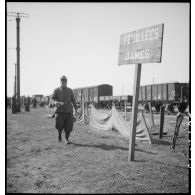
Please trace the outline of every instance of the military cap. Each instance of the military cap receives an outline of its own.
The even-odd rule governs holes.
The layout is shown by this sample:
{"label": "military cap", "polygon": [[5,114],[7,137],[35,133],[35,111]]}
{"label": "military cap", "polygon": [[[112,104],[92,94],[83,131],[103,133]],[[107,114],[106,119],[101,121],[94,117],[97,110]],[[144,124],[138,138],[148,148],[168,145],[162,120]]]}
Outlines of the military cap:
{"label": "military cap", "polygon": [[62,80],[67,80],[67,77],[64,75],[60,78],[62,82]]}

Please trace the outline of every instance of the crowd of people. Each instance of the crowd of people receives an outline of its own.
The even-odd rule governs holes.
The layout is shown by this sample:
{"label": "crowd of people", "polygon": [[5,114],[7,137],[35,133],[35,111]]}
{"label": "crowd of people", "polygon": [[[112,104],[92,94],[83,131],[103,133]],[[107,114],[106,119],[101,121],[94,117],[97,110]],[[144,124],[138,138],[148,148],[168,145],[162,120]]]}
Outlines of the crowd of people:
{"label": "crowd of people", "polygon": [[22,96],[19,101],[16,96],[15,94],[12,98],[7,98],[7,108],[8,108],[12,109],[12,113],[22,112],[21,111],[22,108],[25,111],[30,112],[30,107],[32,106],[33,108],[37,108],[38,104],[37,100],[35,99],[37,98],[29,98],[31,97],[27,96],[28,97]]}

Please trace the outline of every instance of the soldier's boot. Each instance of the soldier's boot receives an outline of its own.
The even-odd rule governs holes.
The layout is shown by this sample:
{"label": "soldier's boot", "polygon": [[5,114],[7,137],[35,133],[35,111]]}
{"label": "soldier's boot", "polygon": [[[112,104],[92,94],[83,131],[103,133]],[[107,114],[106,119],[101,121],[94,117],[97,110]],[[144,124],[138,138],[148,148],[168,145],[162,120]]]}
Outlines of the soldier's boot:
{"label": "soldier's boot", "polygon": [[58,130],[58,141],[61,142],[62,141],[61,132],[62,131]]}
{"label": "soldier's boot", "polygon": [[70,134],[69,130],[68,132],[67,130],[65,133],[65,144],[70,144],[69,138]]}

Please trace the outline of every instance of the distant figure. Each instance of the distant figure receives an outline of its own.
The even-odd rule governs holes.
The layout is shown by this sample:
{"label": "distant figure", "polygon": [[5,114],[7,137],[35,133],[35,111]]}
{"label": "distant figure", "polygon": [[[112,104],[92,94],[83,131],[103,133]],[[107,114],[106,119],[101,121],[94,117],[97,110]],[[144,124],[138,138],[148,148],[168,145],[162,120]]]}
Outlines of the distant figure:
{"label": "distant figure", "polygon": [[185,96],[184,99],[178,106],[178,109],[180,113],[184,113],[187,108],[189,103],[188,102],[187,98]]}
{"label": "distant figure", "polygon": [[17,107],[16,100],[16,96],[13,96],[12,99],[12,111],[13,115],[15,113],[17,113]]}
{"label": "distant figure", "polygon": [[24,99],[24,103],[25,111],[31,112],[30,111],[30,99],[29,101],[30,98],[29,97]]}
{"label": "distant figure", "polygon": [[144,108],[148,113],[150,111],[149,106],[149,104],[147,102],[144,106]]}
{"label": "distant figure", "polygon": [[28,96],[27,102],[28,101],[30,107],[31,102],[31,98]]}
{"label": "distant figure", "polygon": [[55,126],[58,131],[58,139],[60,143],[62,140],[61,135],[63,128],[65,132],[65,138],[66,144],[70,144],[69,140],[70,133],[73,129],[73,121],[74,123],[73,116],[73,105],[76,113],[77,112],[77,108],[76,103],[72,89],[68,88],[67,85],[67,78],[66,76],[62,76],[61,79],[61,86],[54,90],[54,92],[51,98],[55,101],[55,105],[57,106],[56,113],[57,114],[56,119],[56,124]]}
{"label": "distant figure", "polygon": [[33,108],[36,108],[37,106],[37,102],[36,98],[33,98],[32,100]]}
{"label": "distant figure", "polygon": [[172,103],[171,103],[167,104],[167,106],[165,107],[165,111],[167,111],[169,115],[169,113],[174,113],[174,107]]}
{"label": "distant figure", "polygon": [[7,108],[11,108],[11,99],[9,98],[7,98]]}

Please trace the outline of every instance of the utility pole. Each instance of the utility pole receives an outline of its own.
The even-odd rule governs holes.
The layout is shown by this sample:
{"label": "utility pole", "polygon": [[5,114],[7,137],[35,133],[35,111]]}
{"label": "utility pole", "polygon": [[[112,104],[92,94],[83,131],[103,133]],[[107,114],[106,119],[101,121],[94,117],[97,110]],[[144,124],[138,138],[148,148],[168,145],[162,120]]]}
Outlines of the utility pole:
{"label": "utility pole", "polygon": [[17,80],[17,64],[15,64],[15,76],[14,89],[14,95],[16,98],[16,92],[17,94],[16,90],[17,82],[16,78]]}
{"label": "utility pole", "polygon": [[16,86],[17,94],[16,98],[18,103],[18,107],[17,109],[19,113],[20,111],[20,105],[21,107],[20,98],[20,19],[21,17],[28,18],[29,16],[28,14],[16,12],[8,12],[7,16],[14,17],[16,18],[16,35],[17,39],[16,44],[17,44],[16,48],[17,54],[17,77],[16,81],[17,79]]}
{"label": "utility pole", "polygon": [[16,22],[17,38],[17,45],[16,49],[17,53],[17,92],[18,108],[19,113],[20,111],[20,105],[21,107],[20,103],[21,105],[20,100],[20,20],[19,13],[17,13]]}

